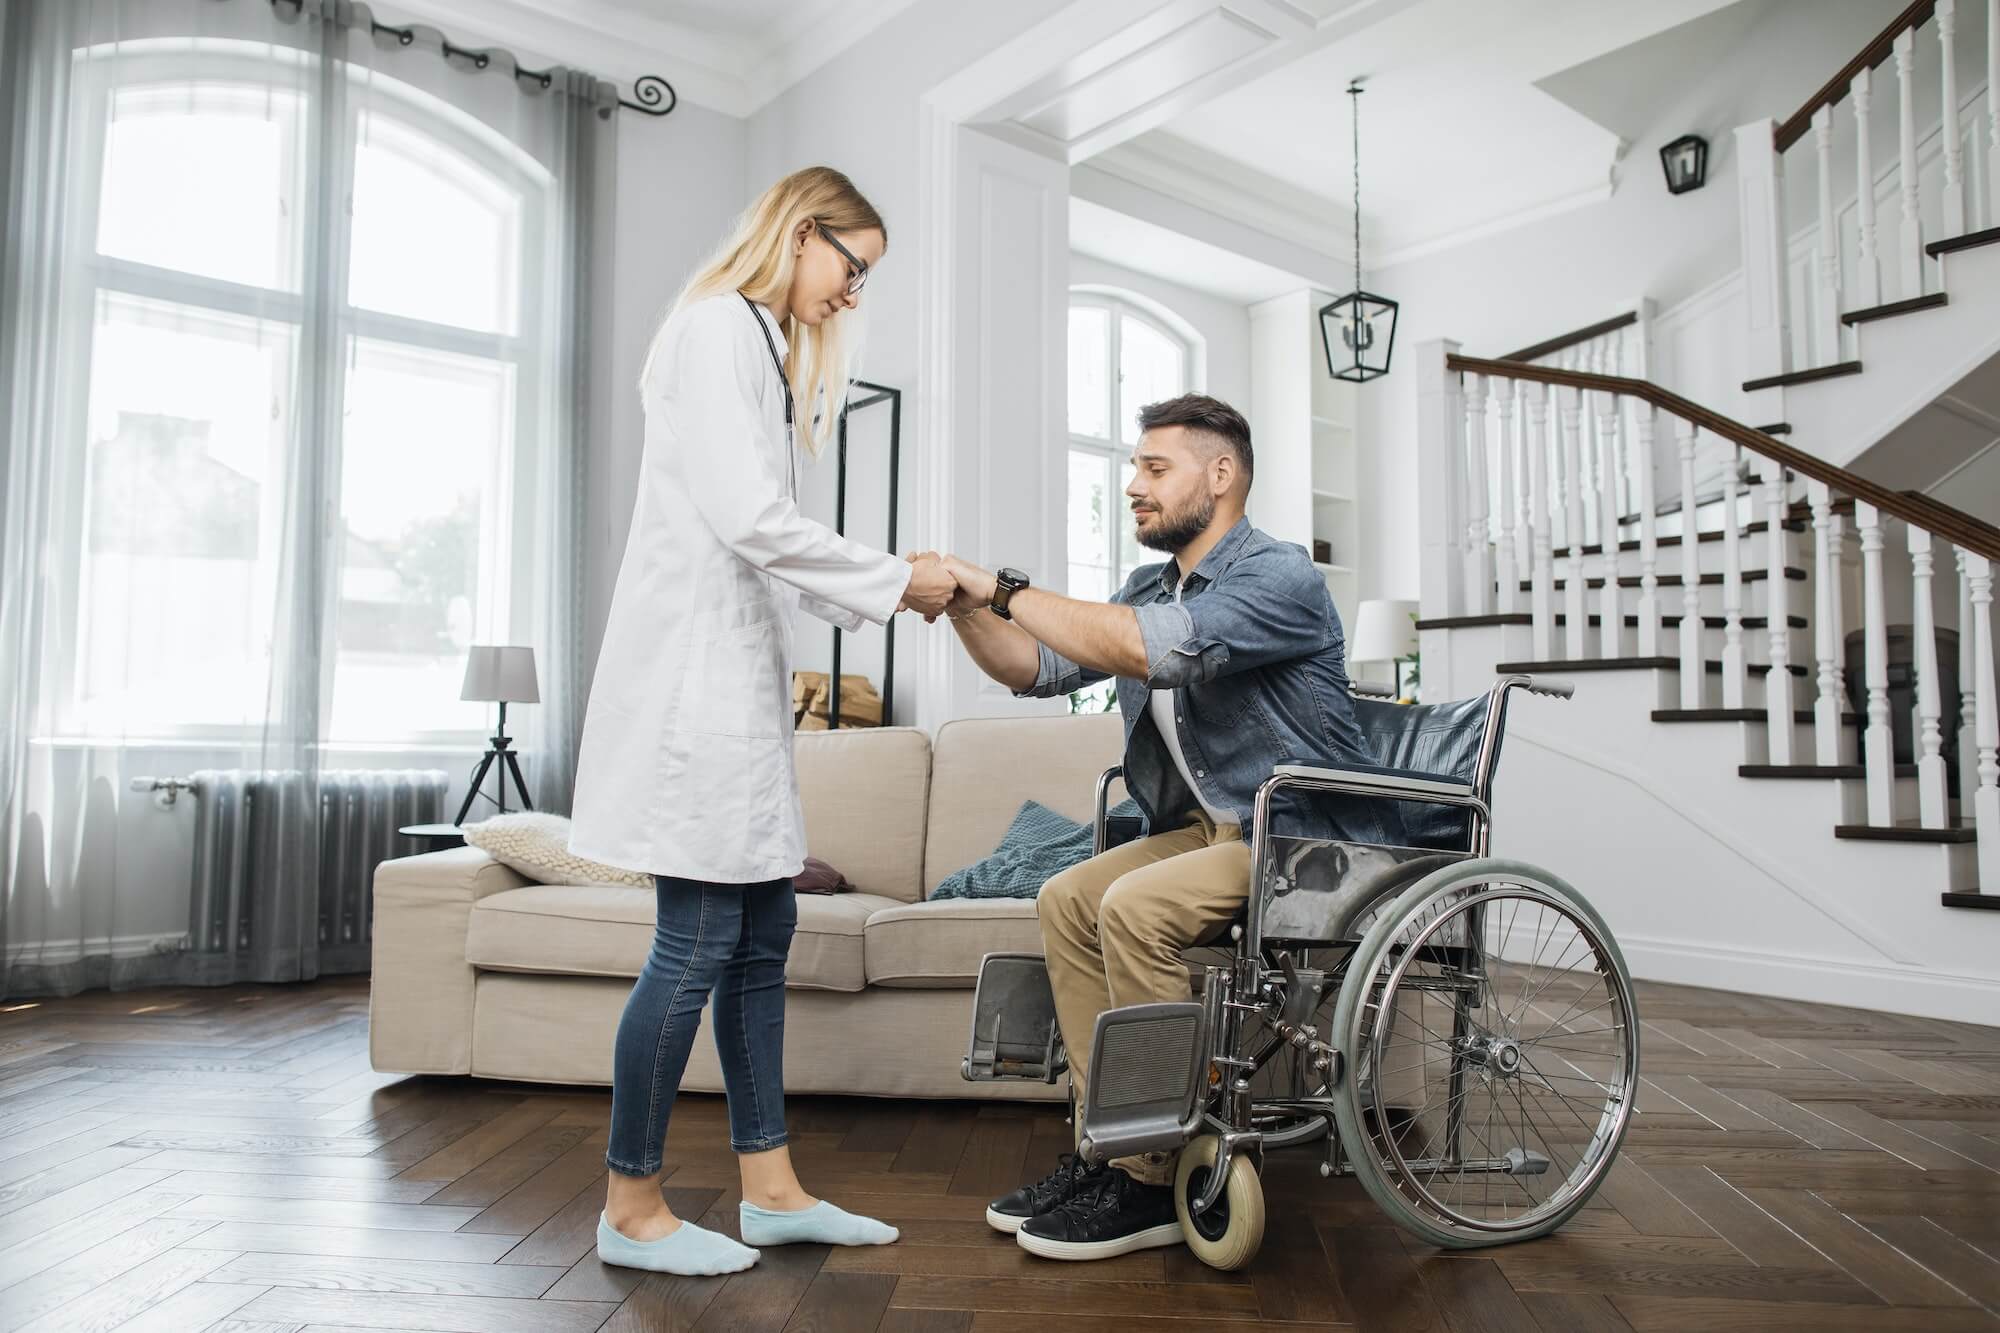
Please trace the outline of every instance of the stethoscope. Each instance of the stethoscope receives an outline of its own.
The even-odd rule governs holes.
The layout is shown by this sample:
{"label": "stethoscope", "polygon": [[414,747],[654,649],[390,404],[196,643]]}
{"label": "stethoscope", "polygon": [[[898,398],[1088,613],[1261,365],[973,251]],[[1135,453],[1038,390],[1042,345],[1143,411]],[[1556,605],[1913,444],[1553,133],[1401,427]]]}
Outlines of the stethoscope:
{"label": "stethoscope", "polygon": [[782,359],[777,349],[768,324],[754,302],[739,292],[765,339],[770,356],[777,372],[784,398],[786,443],[790,497],[797,502],[796,457],[794,443],[794,400]]}

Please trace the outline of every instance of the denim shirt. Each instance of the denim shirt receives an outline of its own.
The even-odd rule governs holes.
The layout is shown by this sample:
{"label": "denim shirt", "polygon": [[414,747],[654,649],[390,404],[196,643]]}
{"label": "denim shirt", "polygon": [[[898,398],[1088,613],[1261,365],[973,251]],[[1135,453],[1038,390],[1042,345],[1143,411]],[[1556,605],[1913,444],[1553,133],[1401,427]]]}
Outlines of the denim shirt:
{"label": "denim shirt", "polygon": [[[1240,519],[1177,588],[1178,564],[1172,560],[1138,568],[1111,601],[1135,608],[1149,667],[1145,680],[1119,677],[1116,693],[1125,728],[1125,783],[1155,832],[1176,826],[1199,807],[1151,718],[1147,702],[1153,689],[1178,690],[1178,737],[1190,771],[1210,805],[1234,812],[1248,838],[1257,789],[1281,763],[1336,767],[1377,763],[1357,723],[1345,667],[1344,634],[1326,583],[1302,547],[1273,538]],[[1404,841],[1395,805],[1367,798],[1290,792],[1274,802],[1272,831],[1283,835],[1382,844]],[[1037,681],[1020,695],[1050,698],[1106,678],[1041,645]]]}

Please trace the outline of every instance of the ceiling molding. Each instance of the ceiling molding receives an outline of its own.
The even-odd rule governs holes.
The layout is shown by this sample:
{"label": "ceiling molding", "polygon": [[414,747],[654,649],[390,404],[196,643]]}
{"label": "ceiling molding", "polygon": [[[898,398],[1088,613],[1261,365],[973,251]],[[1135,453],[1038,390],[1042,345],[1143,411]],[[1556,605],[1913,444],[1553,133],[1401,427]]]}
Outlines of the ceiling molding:
{"label": "ceiling molding", "polygon": [[1087,165],[1164,194],[1177,197],[1261,231],[1332,257],[1348,253],[1352,245],[1352,213],[1347,207],[1170,134],[1157,131],[1094,156]]}

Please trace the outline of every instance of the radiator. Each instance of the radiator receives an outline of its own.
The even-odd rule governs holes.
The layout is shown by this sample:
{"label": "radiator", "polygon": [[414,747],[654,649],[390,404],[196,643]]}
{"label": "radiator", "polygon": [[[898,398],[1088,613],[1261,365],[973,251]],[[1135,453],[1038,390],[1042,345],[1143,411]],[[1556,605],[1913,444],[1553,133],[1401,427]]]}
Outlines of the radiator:
{"label": "radiator", "polygon": [[[427,850],[417,840],[397,834],[401,825],[442,821],[450,778],[444,770],[321,770],[315,783],[300,771],[199,770],[189,777],[197,806],[188,946],[193,953],[214,956],[253,954],[272,960],[279,975],[317,945],[316,972],[357,971],[368,967],[374,871],[381,861]],[[305,901],[285,881],[316,865],[319,887],[316,903]],[[309,851],[299,845],[317,827]]]}

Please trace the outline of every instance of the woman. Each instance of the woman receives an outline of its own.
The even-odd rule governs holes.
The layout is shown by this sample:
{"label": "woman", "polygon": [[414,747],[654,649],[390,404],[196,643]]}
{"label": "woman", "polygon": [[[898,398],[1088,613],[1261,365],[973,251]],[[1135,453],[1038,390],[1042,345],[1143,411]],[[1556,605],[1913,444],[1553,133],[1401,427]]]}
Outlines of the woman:
{"label": "woman", "polygon": [[[789,1158],[783,1110],[784,969],[797,917],[791,878],[803,868],[802,818],[793,764],[790,668],[795,606],[851,631],[909,608],[935,617],[956,585],[935,558],[902,559],[849,541],[797,511],[798,445],[816,455],[834,429],[847,387],[847,337],[866,279],[887,248],[879,214],[840,172],[812,167],[777,182],[745,215],[715,258],[694,275],[653,340],[641,377],[647,428],[634,517],[611,608],[580,747],[571,847],[577,855],[654,874],[657,902],[656,938],[616,1032],[606,1205],[598,1229],[598,1255],[607,1263],[686,1275],[739,1271],[755,1261],[757,1244],[881,1244],[897,1239],[893,1227],[850,1215],[803,1192]],[[712,992],[714,1029],[742,1182],[741,1243],[673,1216],[659,1182],[668,1118],[702,1010]]]}

